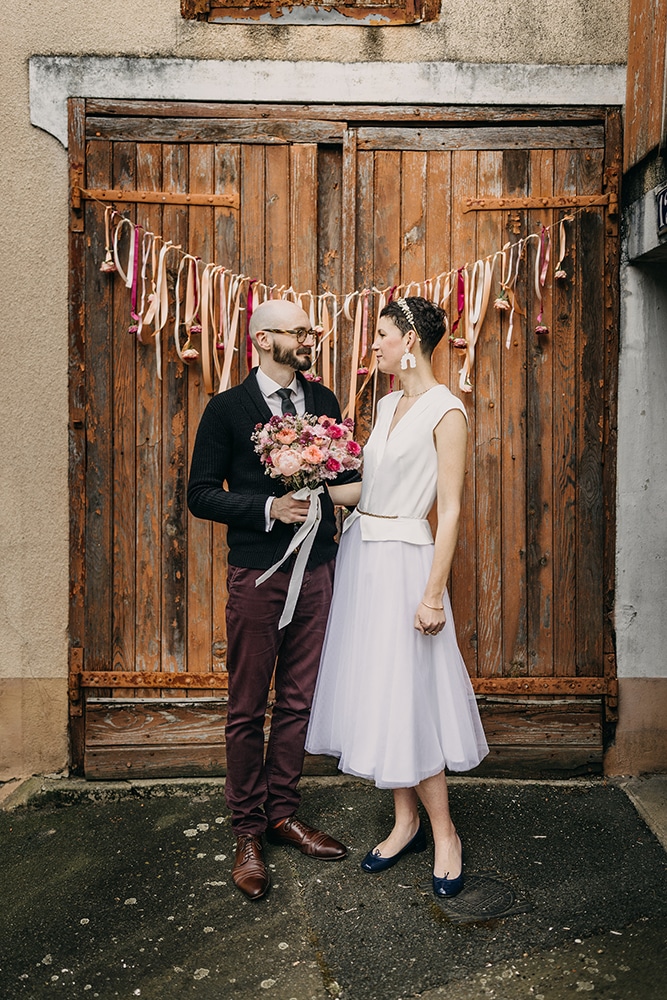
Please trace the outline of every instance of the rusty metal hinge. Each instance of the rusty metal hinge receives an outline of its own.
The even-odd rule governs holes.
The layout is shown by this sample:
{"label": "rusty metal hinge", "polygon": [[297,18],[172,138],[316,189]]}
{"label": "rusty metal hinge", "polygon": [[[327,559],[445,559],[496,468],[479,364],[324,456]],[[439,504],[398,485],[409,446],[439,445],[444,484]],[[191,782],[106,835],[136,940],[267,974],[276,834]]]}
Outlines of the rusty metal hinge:
{"label": "rusty metal hinge", "polygon": [[223,207],[239,209],[239,194],[215,194],[150,191],[114,189],[88,189],[80,187],[72,188],[72,207],[80,209],[82,200],[95,200],[103,202],[139,203],[152,204]]}
{"label": "rusty metal hinge", "polygon": [[520,210],[537,209],[558,209],[607,206],[611,212],[612,193],[594,195],[552,196],[545,197],[537,196],[486,197],[466,199],[464,213],[471,211],[495,211],[516,209]]}

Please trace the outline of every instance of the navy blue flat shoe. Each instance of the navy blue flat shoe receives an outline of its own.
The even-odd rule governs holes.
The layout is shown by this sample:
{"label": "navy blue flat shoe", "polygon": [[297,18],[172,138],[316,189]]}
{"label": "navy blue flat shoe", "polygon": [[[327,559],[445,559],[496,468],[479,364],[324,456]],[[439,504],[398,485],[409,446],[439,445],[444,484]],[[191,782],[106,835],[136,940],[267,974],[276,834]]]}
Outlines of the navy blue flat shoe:
{"label": "navy blue flat shoe", "polygon": [[376,849],[369,852],[361,862],[361,867],[365,872],[376,873],[386,870],[394,865],[405,855],[409,853],[418,853],[426,850],[426,835],[423,827],[421,824],[413,838],[401,850],[391,857],[382,857]]}
{"label": "navy blue flat shoe", "polygon": [[458,877],[451,879],[444,877],[440,878],[433,875],[433,891],[436,897],[443,898],[450,898],[459,894],[463,888],[464,884],[464,854],[462,849],[461,860],[461,871]]}

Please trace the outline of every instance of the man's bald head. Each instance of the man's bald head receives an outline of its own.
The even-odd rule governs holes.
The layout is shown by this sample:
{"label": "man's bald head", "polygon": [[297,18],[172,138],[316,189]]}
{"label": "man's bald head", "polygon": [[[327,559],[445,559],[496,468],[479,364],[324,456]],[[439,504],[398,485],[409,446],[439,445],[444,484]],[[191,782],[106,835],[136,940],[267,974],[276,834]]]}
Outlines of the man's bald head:
{"label": "man's bald head", "polygon": [[302,308],[292,301],[279,299],[265,301],[254,309],[250,322],[249,331],[251,338],[255,341],[255,336],[259,331],[276,329],[281,330],[310,329],[311,325],[309,316]]}

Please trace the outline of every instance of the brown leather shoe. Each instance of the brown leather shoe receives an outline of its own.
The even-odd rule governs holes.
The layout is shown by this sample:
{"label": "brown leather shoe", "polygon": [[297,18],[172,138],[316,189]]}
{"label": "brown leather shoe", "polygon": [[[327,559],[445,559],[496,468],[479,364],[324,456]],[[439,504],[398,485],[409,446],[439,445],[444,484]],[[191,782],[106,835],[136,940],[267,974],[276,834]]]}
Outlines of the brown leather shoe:
{"label": "brown leather shoe", "polygon": [[326,834],[311,827],[299,820],[295,815],[282,821],[273,827],[269,827],[267,831],[267,838],[271,844],[296,846],[305,855],[322,860],[340,860],[346,856],[347,850],[345,846]]}
{"label": "brown leather shoe", "polygon": [[252,900],[258,899],[266,894],[270,886],[270,878],[262,856],[262,844],[259,836],[245,834],[237,836],[237,848],[235,862],[232,871],[232,879],[239,890]]}

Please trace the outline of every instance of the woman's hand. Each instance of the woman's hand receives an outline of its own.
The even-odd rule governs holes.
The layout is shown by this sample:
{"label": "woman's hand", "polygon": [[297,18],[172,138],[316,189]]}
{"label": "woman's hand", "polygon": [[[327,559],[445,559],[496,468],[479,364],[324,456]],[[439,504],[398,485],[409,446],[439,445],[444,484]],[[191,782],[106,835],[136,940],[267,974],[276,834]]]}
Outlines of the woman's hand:
{"label": "woman's hand", "polygon": [[415,615],[414,626],[415,629],[425,635],[437,635],[444,628],[446,621],[445,611],[443,607],[432,607],[422,602],[419,605]]}

